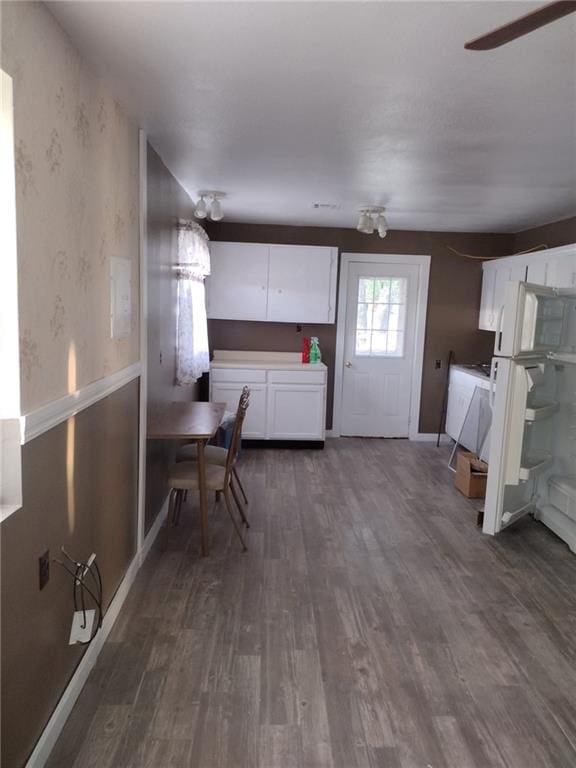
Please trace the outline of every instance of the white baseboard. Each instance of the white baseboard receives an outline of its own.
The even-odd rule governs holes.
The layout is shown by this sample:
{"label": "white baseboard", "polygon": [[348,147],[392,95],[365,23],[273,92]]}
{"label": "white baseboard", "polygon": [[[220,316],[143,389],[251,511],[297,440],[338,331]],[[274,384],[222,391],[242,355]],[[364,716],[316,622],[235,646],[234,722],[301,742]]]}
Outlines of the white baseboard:
{"label": "white baseboard", "polygon": [[[424,442],[436,442],[438,438],[437,433],[416,433],[411,439],[415,441]],[[451,438],[447,434],[443,433],[440,440],[441,444],[447,444],[451,443]]]}
{"label": "white baseboard", "polygon": [[146,537],[142,547],[133,558],[121,583],[105,614],[101,628],[87,649],[36,745],[27,763],[25,768],[43,768],[64,726],[81,691],[118,616],[131,587],[167,516],[168,508],[168,497],[167,497],[152,527]]}
{"label": "white baseboard", "polygon": [[[437,433],[416,433],[410,436],[410,440],[422,442],[437,442]],[[325,434],[326,438],[335,438],[341,436],[334,430],[326,430]],[[447,444],[451,443],[451,438],[445,434],[441,434],[441,444]]]}

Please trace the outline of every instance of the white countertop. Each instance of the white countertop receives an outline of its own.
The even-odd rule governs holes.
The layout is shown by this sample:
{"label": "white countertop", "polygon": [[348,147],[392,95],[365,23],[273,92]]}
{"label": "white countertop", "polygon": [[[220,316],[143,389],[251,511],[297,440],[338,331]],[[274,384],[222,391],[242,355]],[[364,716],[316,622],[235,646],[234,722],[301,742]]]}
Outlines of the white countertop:
{"label": "white countertop", "polygon": [[472,366],[457,364],[451,366],[452,369],[460,371],[466,374],[480,379],[484,381],[489,381],[490,378],[489,373],[485,373],[480,370]]}
{"label": "white countertop", "polygon": [[264,369],[269,370],[318,370],[327,368],[324,363],[305,364],[301,362],[301,352],[267,352],[243,351],[215,350],[213,359],[210,364],[212,368]]}

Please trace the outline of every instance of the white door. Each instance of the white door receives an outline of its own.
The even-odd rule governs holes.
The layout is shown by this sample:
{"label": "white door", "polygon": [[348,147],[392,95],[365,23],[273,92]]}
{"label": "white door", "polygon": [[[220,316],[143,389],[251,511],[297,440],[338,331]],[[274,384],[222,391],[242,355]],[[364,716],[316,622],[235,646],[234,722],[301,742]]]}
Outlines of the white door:
{"label": "white door", "polygon": [[341,426],[341,434],[349,436],[409,437],[409,427],[413,366],[414,360],[419,266],[396,263],[350,262],[348,266],[348,291],[346,311]]}
{"label": "white door", "polygon": [[268,279],[268,268],[269,250],[267,245],[220,242],[212,242],[210,246],[211,266],[211,273],[206,282],[207,317],[213,319],[266,320],[267,315]]}

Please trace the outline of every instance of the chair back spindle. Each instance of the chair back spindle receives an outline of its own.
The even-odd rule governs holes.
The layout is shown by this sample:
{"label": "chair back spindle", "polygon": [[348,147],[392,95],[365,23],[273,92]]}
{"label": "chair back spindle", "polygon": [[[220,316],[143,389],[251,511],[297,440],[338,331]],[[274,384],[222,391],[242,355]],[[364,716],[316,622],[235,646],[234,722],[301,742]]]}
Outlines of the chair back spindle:
{"label": "chair back spindle", "polygon": [[225,484],[229,481],[231,472],[235,463],[241,438],[242,428],[243,424],[249,404],[250,391],[248,387],[244,386],[239,402],[230,444],[227,455],[225,470]]}

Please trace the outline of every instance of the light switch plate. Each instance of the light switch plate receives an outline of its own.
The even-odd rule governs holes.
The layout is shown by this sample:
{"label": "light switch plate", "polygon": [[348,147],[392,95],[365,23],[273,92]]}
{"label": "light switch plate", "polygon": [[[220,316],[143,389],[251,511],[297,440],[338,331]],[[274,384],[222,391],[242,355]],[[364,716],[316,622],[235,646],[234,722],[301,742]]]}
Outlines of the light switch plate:
{"label": "light switch plate", "polygon": [[111,294],[110,298],[111,302],[110,310],[111,316],[111,338],[118,340],[127,338],[131,333],[132,310],[131,303],[132,284],[131,263],[129,259],[113,256],[110,261]]}

